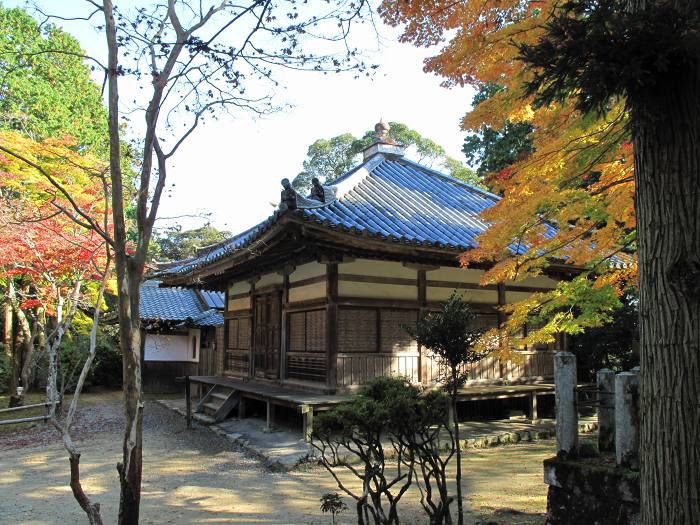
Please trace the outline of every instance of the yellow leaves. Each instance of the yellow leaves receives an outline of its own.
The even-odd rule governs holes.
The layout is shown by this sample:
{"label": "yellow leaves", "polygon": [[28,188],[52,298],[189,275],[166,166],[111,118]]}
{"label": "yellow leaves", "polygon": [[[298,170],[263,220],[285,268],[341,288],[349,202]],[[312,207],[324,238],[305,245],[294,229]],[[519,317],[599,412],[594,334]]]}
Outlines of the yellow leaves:
{"label": "yellow leaves", "polygon": [[508,113],[507,117],[511,122],[515,122],[532,121],[535,115],[535,112],[530,104],[524,104],[515,108]]}

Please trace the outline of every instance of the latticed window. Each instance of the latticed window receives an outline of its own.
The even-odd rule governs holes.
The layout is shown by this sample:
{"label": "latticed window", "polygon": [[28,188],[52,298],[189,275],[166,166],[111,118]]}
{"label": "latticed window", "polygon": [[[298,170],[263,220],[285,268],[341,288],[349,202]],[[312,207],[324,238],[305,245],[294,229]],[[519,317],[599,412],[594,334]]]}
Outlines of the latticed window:
{"label": "latticed window", "polygon": [[338,352],[343,353],[374,352],[392,353],[401,352],[417,352],[417,343],[407,333],[403,326],[415,324],[417,320],[417,310],[411,310],[366,308],[344,308],[339,310],[338,321]]}

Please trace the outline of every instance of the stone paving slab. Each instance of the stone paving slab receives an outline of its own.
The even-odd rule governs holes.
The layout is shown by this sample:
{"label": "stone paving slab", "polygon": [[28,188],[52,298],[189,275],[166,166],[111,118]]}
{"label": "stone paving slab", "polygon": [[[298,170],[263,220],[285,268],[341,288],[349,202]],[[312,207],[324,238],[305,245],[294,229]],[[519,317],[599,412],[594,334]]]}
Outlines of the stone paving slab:
{"label": "stone paving slab", "polygon": [[[297,469],[314,460],[314,449],[304,441],[301,432],[297,429],[282,427],[271,432],[265,431],[265,421],[260,418],[251,417],[243,419],[231,418],[215,425],[211,417],[202,414],[194,413],[193,420],[207,427],[214,432],[225,437],[230,441],[261,460],[272,471],[287,471]],[[465,421],[460,423],[460,445],[462,450],[473,448],[483,448],[555,438],[554,419],[545,419],[532,421],[524,419],[511,419],[509,420],[475,421]],[[167,399],[156,401],[185,417],[186,412],[184,399]],[[598,430],[595,416],[580,418],[579,429],[582,434]]]}

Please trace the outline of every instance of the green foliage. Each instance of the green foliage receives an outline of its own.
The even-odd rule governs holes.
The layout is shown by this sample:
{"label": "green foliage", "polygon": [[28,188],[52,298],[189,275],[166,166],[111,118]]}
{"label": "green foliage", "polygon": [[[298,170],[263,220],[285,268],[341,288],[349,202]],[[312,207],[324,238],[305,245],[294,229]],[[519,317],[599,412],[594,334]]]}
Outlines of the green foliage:
{"label": "green foliage", "polygon": [[[482,177],[500,172],[534,151],[531,137],[534,127],[528,122],[514,122],[506,121],[500,129],[485,125],[466,136],[462,149],[470,166],[478,166],[476,173]],[[488,83],[481,86],[472,101],[472,106],[475,107],[504,89],[500,86],[492,83]]]}
{"label": "green foliage", "polygon": [[[452,436],[448,424],[448,400],[444,392],[438,390],[424,391],[402,378],[380,376],[366,383],[353,399],[319,415],[315,418],[312,444],[320,453],[322,463],[335,479],[340,489],[357,501],[358,523],[369,523],[369,517],[376,524],[399,524],[398,504],[401,497],[415,479],[422,479],[420,490],[425,494],[421,501],[432,523],[442,523],[449,514],[450,497],[445,472],[447,464],[454,453],[455,439],[447,439],[448,450],[441,450],[438,438],[441,430]],[[339,466],[344,467],[362,483],[362,491],[351,490],[333,470]],[[390,450],[394,464],[390,465]]]}
{"label": "green foliage", "polygon": [[4,350],[0,355],[0,393],[5,393],[7,390],[8,382],[8,378],[10,371],[10,364],[6,354],[5,355]]}
{"label": "green foliage", "polygon": [[84,53],[76,39],[53,25],[41,26],[21,8],[8,9],[0,6],[0,127],[17,130],[36,139],[69,135],[75,138],[79,146],[103,157],[108,151],[107,116],[103,105],[99,86],[90,79],[90,69],[82,57]]}
{"label": "green foliage", "polygon": [[358,153],[352,146],[357,139],[351,134],[346,133],[329,139],[319,139],[309,146],[306,158],[303,163],[303,170],[294,178],[292,185],[298,191],[308,191],[311,187],[313,178],[318,178],[322,185],[333,180],[352,168],[355,164],[355,157]]}
{"label": "green foliage", "polygon": [[632,8],[624,0],[568,0],[562,4],[544,26],[544,32],[535,44],[518,44],[521,61],[534,73],[525,86],[526,95],[535,95],[535,104],[539,106],[574,98],[577,109],[585,113],[592,111],[602,114],[606,113],[613,98],[626,96],[634,101],[649,94],[662,97],[668,80],[677,78],[674,73],[697,67],[698,28],[700,24],[700,8],[693,2],[684,3],[648,2]]}
{"label": "green foliage", "polygon": [[438,312],[426,312],[418,321],[415,327],[408,326],[404,327],[419,343],[426,348],[448,368],[455,371],[459,370],[463,364],[475,362],[483,358],[486,354],[476,346],[483,333],[482,329],[473,327],[477,316],[457,291],[454,291]]}
{"label": "green foliage", "polygon": [[484,176],[489,173],[498,173],[534,151],[530,135],[535,128],[528,122],[506,122],[502,128],[496,129],[486,125],[482,127],[477,131],[466,136],[462,150],[465,155],[470,166],[478,165],[477,174]]}
{"label": "green foliage", "polygon": [[[122,378],[122,359],[115,327],[111,326],[100,326],[98,330],[95,357],[86,381],[86,387],[98,385],[112,388],[121,386]],[[89,350],[89,326],[86,330],[79,328],[74,328],[62,339],[59,356],[62,391],[72,391],[75,385]]]}
{"label": "green foliage", "polygon": [[158,233],[153,237],[149,253],[150,260],[166,262],[181,260],[190,258],[196,255],[198,249],[204,247],[221,242],[231,237],[231,232],[223,230],[219,230],[209,224],[202,227],[190,230],[169,229]]}
{"label": "green foliage", "polygon": [[[303,164],[304,170],[297,175],[291,184],[299,192],[309,191],[312,180],[315,176],[323,184],[328,184],[341,175],[360,164],[362,151],[371,145],[375,138],[375,130],[369,130],[359,139],[348,133],[328,139],[319,139],[309,147],[306,159]],[[461,162],[447,155],[443,147],[402,123],[390,122],[389,137],[398,144],[415,152],[419,162],[443,169],[450,175],[465,182],[481,186],[481,180],[472,169],[466,166]]]}
{"label": "green foliage", "polygon": [[347,510],[347,506],[337,492],[329,492],[322,495],[320,499],[321,504],[320,509],[324,514],[331,513],[332,517],[332,523],[335,525],[337,515]]}
{"label": "green foliage", "polygon": [[588,381],[595,381],[596,371],[602,368],[608,368],[617,372],[628,370],[639,364],[638,346],[639,342],[638,323],[638,298],[636,293],[629,293],[621,298],[622,306],[611,313],[611,321],[603,327],[590,328],[574,338],[572,348],[577,357],[578,369],[581,380]]}

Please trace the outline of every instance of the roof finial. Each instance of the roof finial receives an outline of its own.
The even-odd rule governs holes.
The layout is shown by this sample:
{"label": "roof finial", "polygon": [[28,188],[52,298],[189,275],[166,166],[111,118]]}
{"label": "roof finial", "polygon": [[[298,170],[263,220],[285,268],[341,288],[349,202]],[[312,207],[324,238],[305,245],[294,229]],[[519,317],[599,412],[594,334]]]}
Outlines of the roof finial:
{"label": "roof finial", "polygon": [[395,142],[390,138],[389,134],[390,128],[389,124],[384,121],[382,116],[379,122],[375,126],[375,142],[390,144],[395,144]]}

